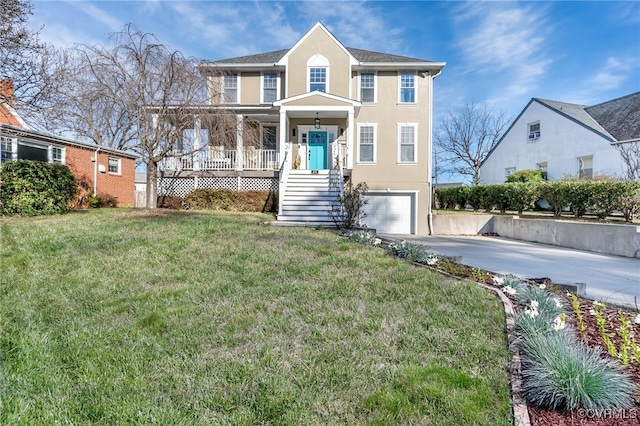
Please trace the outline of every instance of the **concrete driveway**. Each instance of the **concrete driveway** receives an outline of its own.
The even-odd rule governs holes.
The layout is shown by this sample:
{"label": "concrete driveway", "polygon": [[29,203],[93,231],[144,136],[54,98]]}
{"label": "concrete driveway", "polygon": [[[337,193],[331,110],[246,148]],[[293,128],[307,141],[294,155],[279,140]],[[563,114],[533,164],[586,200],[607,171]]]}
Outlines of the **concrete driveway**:
{"label": "concrete driveway", "polygon": [[640,259],[629,258],[510,239],[480,236],[426,236],[404,235],[382,235],[388,239],[418,241],[429,246],[433,252],[449,257],[460,257],[460,263],[501,274],[512,274],[522,278],[549,278],[555,284],[576,284],[581,283],[586,286],[584,296],[608,303],[632,307],[640,307]]}

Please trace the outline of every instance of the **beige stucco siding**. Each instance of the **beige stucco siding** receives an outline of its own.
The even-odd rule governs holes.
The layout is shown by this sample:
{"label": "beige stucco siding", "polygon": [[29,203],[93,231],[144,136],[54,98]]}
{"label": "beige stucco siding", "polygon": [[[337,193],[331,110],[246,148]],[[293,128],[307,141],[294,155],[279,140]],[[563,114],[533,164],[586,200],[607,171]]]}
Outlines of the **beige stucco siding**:
{"label": "beige stucco siding", "polygon": [[323,56],[329,61],[328,74],[328,92],[341,97],[349,97],[350,67],[350,59],[348,53],[342,48],[326,33],[319,29],[308,35],[295,49],[290,52],[288,59],[288,64],[287,85],[288,89],[287,98],[308,92],[307,91],[308,75],[308,60],[317,53]]}
{"label": "beige stucco siding", "polygon": [[261,85],[260,81],[261,77],[261,72],[242,72],[240,75],[240,104],[245,105],[260,105],[261,95],[260,91]]}

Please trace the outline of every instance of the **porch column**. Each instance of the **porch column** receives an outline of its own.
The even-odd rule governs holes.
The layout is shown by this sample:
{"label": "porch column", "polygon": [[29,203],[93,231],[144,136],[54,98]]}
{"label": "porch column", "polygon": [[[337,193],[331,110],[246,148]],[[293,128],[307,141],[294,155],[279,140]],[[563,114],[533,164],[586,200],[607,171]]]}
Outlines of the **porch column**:
{"label": "porch column", "polygon": [[286,160],[286,163],[284,165],[285,168],[290,169],[291,159],[287,156],[285,160],[285,154],[287,147],[287,143],[289,131],[287,120],[287,114],[286,110],[281,109],[280,114],[279,136],[278,140],[279,140],[278,146],[280,162]]}
{"label": "porch column", "polygon": [[200,167],[203,154],[201,151],[202,145],[201,137],[200,133],[201,129],[201,122],[199,116],[194,116],[194,131],[193,148],[194,152],[193,159],[193,170],[200,170]]}
{"label": "porch column", "polygon": [[236,117],[237,132],[236,135],[236,170],[240,171],[244,169],[243,159],[244,146],[243,143],[243,128],[244,130],[243,123],[244,117],[239,114]]}
{"label": "porch column", "polygon": [[354,137],[355,113],[352,107],[348,112],[347,135],[347,162],[346,167],[349,169],[353,169],[354,147],[355,142]]}

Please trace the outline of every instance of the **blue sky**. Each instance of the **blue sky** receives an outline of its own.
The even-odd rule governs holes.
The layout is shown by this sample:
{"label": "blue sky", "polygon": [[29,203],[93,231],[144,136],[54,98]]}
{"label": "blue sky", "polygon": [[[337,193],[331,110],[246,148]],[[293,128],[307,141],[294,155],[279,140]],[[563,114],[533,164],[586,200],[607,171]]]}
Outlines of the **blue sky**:
{"label": "blue sky", "polygon": [[40,29],[41,39],[59,46],[69,46],[74,43],[95,44],[105,42],[107,35],[122,28],[125,23],[134,23],[140,30],[155,34],[161,42],[198,59],[215,60],[291,47],[316,21],[321,21],[347,46],[448,63],[443,72],[435,81],[434,120],[468,103],[485,103],[512,116],[517,115],[531,98],[535,97],[590,105],[640,91],[640,1],[579,2],[421,1],[207,1],[149,0],[143,1],[31,0],[35,11],[29,22],[33,29]]}

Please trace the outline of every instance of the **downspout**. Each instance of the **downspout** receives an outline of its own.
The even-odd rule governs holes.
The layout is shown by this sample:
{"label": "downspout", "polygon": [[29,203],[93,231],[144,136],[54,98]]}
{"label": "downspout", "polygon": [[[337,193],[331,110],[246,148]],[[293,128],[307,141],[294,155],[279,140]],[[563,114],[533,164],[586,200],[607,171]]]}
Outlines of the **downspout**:
{"label": "downspout", "polygon": [[433,141],[432,135],[433,135],[433,93],[433,79],[442,73],[440,69],[435,75],[431,76],[431,74],[427,73],[429,80],[428,84],[429,86],[429,94],[430,100],[428,110],[428,122],[431,130],[428,133],[428,145],[427,166],[428,176],[427,174],[428,192],[427,196],[428,208],[428,221],[429,235],[434,235],[435,233],[433,222],[433,214],[432,210],[433,198],[433,188],[432,183],[433,177],[432,162],[433,149],[432,145]]}
{"label": "downspout", "polygon": [[93,163],[94,161],[94,176],[93,195],[97,197],[97,186],[98,166],[98,154],[100,149],[99,145],[96,149],[94,156]]}

